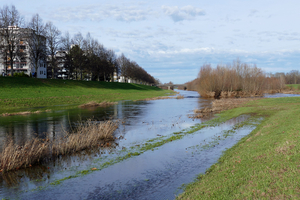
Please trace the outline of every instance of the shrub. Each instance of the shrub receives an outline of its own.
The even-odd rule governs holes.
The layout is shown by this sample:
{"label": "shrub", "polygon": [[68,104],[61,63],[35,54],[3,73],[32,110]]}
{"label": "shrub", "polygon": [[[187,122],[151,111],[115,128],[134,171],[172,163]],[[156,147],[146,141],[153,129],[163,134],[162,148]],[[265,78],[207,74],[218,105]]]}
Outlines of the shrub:
{"label": "shrub", "polygon": [[219,98],[222,92],[233,93],[240,96],[262,95],[265,90],[275,90],[282,89],[283,85],[281,78],[269,77],[259,68],[254,65],[249,65],[244,63],[240,63],[238,59],[233,65],[219,65],[215,68],[212,68],[210,64],[206,64],[201,67],[198,77],[197,82],[198,87],[198,91],[202,97],[212,97]]}
{"label": "shrub", "polygon": [[16,72],[12,75],[14,75],[14,77],[30,77],[28,75],[23,72],[18,72],[20,73]]}

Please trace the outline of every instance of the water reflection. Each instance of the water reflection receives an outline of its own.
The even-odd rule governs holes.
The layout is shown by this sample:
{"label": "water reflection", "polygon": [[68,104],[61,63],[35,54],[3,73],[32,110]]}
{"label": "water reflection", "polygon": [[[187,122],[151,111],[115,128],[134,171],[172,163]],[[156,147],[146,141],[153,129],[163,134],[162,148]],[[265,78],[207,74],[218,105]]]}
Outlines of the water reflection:
{"label": "water reflection", "polygon": [[[54,139],[61,136],[65,132],[69,132],[75,127],[77,122],[81,120],[92,119],[100,121],[110,119],[121,119],[122,123],[117,132],[118,135],[126,135],[131,142],[133,137],[142,139],[152,138],[158,135],[163,135],[170,132],[170,129],[175,130],[187,127],[191,124],[191,120],[189,120],[184,116],[188,113],[192,113],[195,108],[202,108],[211,104],[211,100],[199,98],[199,94],[197,92],[185,91],[180,91],[180,95],[182,95],[186,98],[178,100],[176,99],[171,99],[151,101],[122,101],[115,105],[105,108],[98,107],[83,109],[78,108],[72,109],[67,109],[55,110],[48,112],[22,116],[16,116],[0,117],[0,151],[7,138],[12,138],[15,143],[21,145],[26,141],[34,137],[45,138],[47,133],[49,137]],[[288,94],[276,94],[270,95],[266,94],[265,97],[269,98],[278,97],[285,97],[298,96],[300,95]],[[125,141],[124,145],[129,141]]]}
{"label": "water reflection", "polygon": [[288,97],[299,97],[300,95],[300,94],[289,94],[278,93],[274,94],[265,94],[264,97],[269,98],[273,98]]}
{"label": "water reflection", "polygon": [[31,138],[36,137],[42,138],[46,137],[46,133],[48,133],[48,137],[53,138],[60,136],[65,132],[69,132],[74,129],[78,121],[84,121],[88,119],[92,119],[100,121],[110,119],[123,119],[133,117],[142,114],[143,110],[143,106],[147,105],[148,103],[144,101],[133,102],[129,101],[123,101],[116,105],[105,108],[100,107],[96,108],[82,109],[79,108],[66,110],[57,110],[49,112],[42,113],[23,116],[14,116],[0,117],[0,148],[2,149],[3,145],[8,137],[12,138],[14,142],[20,145],[24,144],[24,142]]}

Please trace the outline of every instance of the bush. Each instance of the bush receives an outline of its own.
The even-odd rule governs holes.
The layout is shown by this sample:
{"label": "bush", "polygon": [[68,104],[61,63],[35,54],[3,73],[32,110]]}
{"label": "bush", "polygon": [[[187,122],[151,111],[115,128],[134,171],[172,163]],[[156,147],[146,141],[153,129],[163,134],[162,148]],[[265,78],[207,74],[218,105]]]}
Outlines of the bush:
{"label": "bush", "polygon": [[17,73],[19,72],[15,72],[13,75],[15,76],[13,77],[30,77],[28,75],[23,72]]}
{"label": "bush", "polygon": [[236,95],[241,96],[262,95],[265,90],[281,90],[284,84],[280,78],[269,77],[259,68],[254,65],[249,65],[245,63],[240,63],[238,59],[231,65],[219,65],[215,68],[213,68],[208,64],[202,66],[199,73],[197,83],[198,87],[198,91],[202,97],[212,97],[219,98],[222,92],[233,93]]}

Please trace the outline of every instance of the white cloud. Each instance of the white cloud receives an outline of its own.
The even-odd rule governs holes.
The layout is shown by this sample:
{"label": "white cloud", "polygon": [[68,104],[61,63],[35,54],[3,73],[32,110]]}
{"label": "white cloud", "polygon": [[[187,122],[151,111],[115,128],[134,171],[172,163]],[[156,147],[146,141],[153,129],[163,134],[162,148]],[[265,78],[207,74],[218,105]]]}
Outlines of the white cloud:
{"label": "white cloud", "polygon": [[151,13],[151,9],[143,9],[139,7],[135,6],[127,6],[119,5],[121,6],[102,5],[96,5],[82,6],[72,7],[68,7],[58,8],[55,13],[51,17],[57,20],[72,21],[83,21],[87,20],[94,21],[100,21],[108,18],[112,18],[118,21],[122,21],[129,22],[146,20],[148,15]]}
{"label": "white cloud", "polygon": [[205,13],[204,10],[191,6],[190,5],[179,8],[178,6],[164,6],[163,4],[162,8],[164,13],[165,14],[171,17],[174,22],[176,22],[184,20],[194,20],[197,16],[201,16],[206,14]]}
{"label": "white cloud", "polygon": [[118,7],[112,10],[111,10],[109,14],[115,18],[116,20],[129,22],[134,21],[141,21],[146,19],[146,17],[150,11],[151,10],[143,10],[139,8],[134,6],[129,6],[131,7]]}

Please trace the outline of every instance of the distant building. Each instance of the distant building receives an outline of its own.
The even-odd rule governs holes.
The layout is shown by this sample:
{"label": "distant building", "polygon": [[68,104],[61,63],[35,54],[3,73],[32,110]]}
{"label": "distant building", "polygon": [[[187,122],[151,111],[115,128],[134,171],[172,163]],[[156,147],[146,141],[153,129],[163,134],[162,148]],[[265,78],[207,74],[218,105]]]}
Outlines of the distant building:
{"label": "distant building", "polygon": [[[39,78],[47,78],[47,74],[46,61],[41,60],[38,64],[37,72],[35,72],[35,68],[33,66],[31,62],[29,48],[28,37],[26,33],[28,33],[28,31],[32,31],[33,30],[23,28],[15,27],[17,26],[13,26],[11,27],[7,27],[15,33],[15,38],[17,45],[14,53],[13,60],[13,72],[16,73],[23,72],[28,75],[32,75],[36,73],[36,77]],[[11,74],[11,65],[10,61],[11,59],[7,51],[8,44],[3,39],[2,41],[0,37],[0,74],[6,73],[7,75]],[[4,30],[6,29],[0,29],[0,31]],[[46,38],[42,38],[45,40],[46,42]],[[38,37],[42,37],[44,36],[40,36]]]}
{"label": "distant building", "polygon": [[[65,66],[65,59],[67,52],[65,51],[57,51],[55,55],[55,60],[56,60],[54,68],[52,68],[51,61],[51,56],[48,56],[47,61],[47,78],[49,78],[51,79],[52,77],[56,79],[68,79],[69,73],[69,68],[68,70]],[[54,76],[52,76],[52,73],[54,73]]]}

